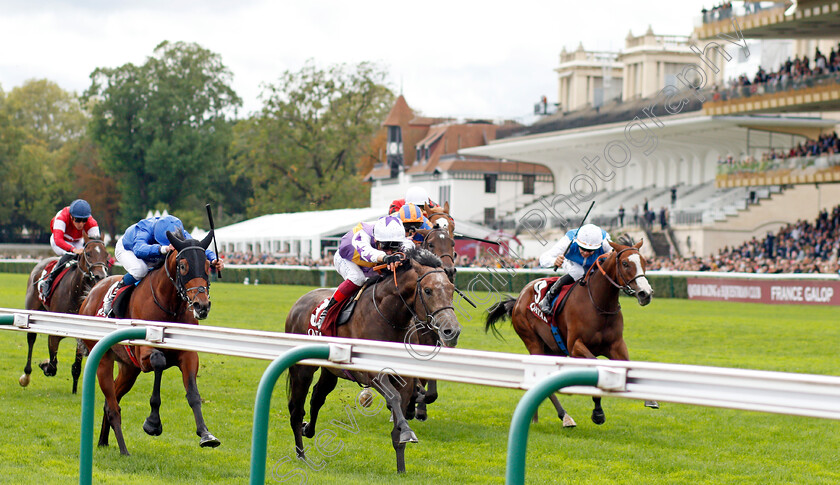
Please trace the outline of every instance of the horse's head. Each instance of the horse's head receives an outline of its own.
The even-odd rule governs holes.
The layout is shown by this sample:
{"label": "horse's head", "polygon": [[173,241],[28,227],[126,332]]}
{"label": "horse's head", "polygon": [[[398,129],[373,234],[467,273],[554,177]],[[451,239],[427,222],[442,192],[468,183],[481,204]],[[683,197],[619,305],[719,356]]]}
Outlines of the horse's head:
{"label": "horse's head", "polygon": [[443,269],[441,260],[429,251],[422,249],[406,251],[406,259],[397,271],[398,286],[412,292],[412,299],[406,299],[406,303],[411,307],[419,325],[436,332],[442,344],[448,347],[456,346],[461,330],[452,304],[454,292],[454,286]]}
{"label": "horse's head", "polygon": [[448,232],[450,236],[454,238],[454,221],[449,214],[449,205],[447,201],[443,207],[437,206],[429,209],[428,219],[434,228],[442,229]]}
{"label": "horse's head", "polygon": [[428,250],[440,258],[444,270],[450,281],[454,283],[456,271],[455,266],[455,259],[457,255],[454,250],[455,243],[446,229],[438,228],[427,230],[421,229],[416,232],[425,238],[421,247]]}
{"label": "horse's head", "polygon": [[615,252],[616,277],[615,280],[626,293],[631,296],[636,296],[638,303],[642,306],[649,304],[652,298],[653,290],[645,276],[646,261],[639,251],[643,243],[643,239],[630,246],[613,242],[609,242]]}
{"label": "horse's head", "polygon": [[[205,253],[213,237],[212,229],[202,241],[191,239],[184,240],[177,234],[167,231],[167,236],[176,251],[167,258],[166,264],[167,272],[172,280],[180,297],[188,304],[197,320],[202,320],[208,317],[211,305],[209,294],[209,276],[210,264]],[[174,278],[170,275],[174,272]]]}
{"label": "horse's head", "polygon": [[86,278],[90,279],[93,285],[108,276],[109,272],[109,260],[110,256],[108,253],[104,243],[98,239],[86,239],[83,251],[79,257],[79,269],[84,273]]}

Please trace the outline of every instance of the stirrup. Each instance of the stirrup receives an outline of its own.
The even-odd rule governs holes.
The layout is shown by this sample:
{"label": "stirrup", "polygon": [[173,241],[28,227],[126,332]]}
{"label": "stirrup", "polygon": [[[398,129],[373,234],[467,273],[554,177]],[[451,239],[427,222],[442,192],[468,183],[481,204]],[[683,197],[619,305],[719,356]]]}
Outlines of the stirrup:
{"label": "stirrup", "polygon": [[546,295],[546,297],[540,302],[539,307],[542,312],[546,314],[550,313],[552,308],[551,301],[553,299],[551,295]]}
{"label": "stirrup", "polygon": [[45,279],[41,279],[38,283],[37,289],[42,299],[46,300],[49,295],[49,292],[51,284]]}

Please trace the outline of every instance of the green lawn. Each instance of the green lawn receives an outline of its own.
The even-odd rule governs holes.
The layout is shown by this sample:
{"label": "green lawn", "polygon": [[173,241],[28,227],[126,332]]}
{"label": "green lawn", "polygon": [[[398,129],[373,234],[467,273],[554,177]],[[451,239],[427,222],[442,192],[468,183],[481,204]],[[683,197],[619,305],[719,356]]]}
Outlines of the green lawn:
{"label": "green lawn", "polygon": [[[531,427],[528,447],[527,478],[529,483],[635,484],[714,483],[840,483],[840,441],[837,423],[832,421],[663,403],[660,410],[645,409],[640,401],[604,399],[607,422],[599,427],[590,422],[591,400],[583,396],[564,396],[562,402],[578,423],[578,428],[563,430],[548,401],[541,406],[541,421]],[[410,423],[421,441],[406,448],[407,475],[397,476],[387,413],[366,417],[351,407],[359,387],[348,381],[341,381],[320,414],[319,430],[331,429],[336,441],[320,453],[311,451],[309,464],[293,460],[294,449],[285,400],[285,378],[273,395],[267,483],[362,483],[502,483],[504,479],[508,428],[513,410],[524,392],[442,382],[440,400],[430,407],[430,421]],[[99,483],[248,483],[252,414],[257,383],[268,362],[202,354],[199,384],[207,425],[223,444],[217,449],[199,449],[193,421],[176,368],[164,374],[161,414],[165,433],[150,438],[140,429],[149,409],[152,375],[143,375],[122,402],[123,427],[131,457],[121,457],[112,437],[112,447],[94,451],[94,482]],[[643,309],[627,298],[623,302],[630,357],[639,360],[840,375],[840,361],[836,350],[840,337],[835,308],[719,303],[656,299]],[[18,386],[27,350],[24,334],[0,331],[0,405],[4,411],[0,432],[6,443],[0,449],[0,483],[72,483],[78,480],[80,398],[69,393],[73,343],[62,342],[58,377],[47,378],[36,368],[29,388]],[[249,286],[219,283],[212,286],[213,311],[203,324],[280,331],[290,305],[309,288],[290,286]],[[524,347],[506,323],[501,326],[506,342],[484,334],[482,313],[478,309],[460,323],[465,327],[459,347],[524,353]],[[22,308],[26,275],[0,274],[0,307]],[[46,337],[38,338],[35,361],[46,358]],[[102,397],[97,388],[96,429],[101,421]],[[359,428],[354,430],[347,408]]]}

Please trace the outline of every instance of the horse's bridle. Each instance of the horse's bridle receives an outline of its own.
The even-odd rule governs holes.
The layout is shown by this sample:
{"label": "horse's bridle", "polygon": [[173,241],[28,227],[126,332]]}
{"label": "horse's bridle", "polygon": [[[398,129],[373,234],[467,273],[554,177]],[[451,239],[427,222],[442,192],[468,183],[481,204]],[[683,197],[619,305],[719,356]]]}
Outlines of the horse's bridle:
{"label": "horse's bridle", "polygon": [[[191,275],[183,276],[177,270],[178,262],[184,259],[182,254],[189,250],[201,250],[203,255],[205,250],[200,246],[189,246],[179,250],[175,257],[176,275],[174,279],[170,273],[166,261],[164,263],[164,269],[167,276],[174,286],[179,297],[190,306],[195,305],[195,298],[201,293],[205,293],[209,296],[209,290],[210,282],[209,277],[205,272],[203,276],[208,286],[200,286],[186,287],[184,280],[188,281],[192,279]],[[150,285],[153,298],[157,306],[173,317],[178,314],[165,309],[158,301],[154,292],[154,288]],[[196,290],[194,294],[194,298],[189,298],[188,291]]]}
{"label": "horse's bridle", "polygon": [[616,275],[616,279],[622,283],[620,284],[608,275],[601,264],[602,259],[606,260],[611,253],[605,253],[598,257],[587,273],[585,280],[590,300],[598,312],[607,315],[617,314],[621,309],[620,302],[615,311],[603,310],[597,305],[591,292],[591,285],[588,283],[596,267],[612,286],[622,291],[629,296],[635,296],[636,292],[630,285],[637,279],[645,276],[644,271],[629,280],[625,280],[620,269],[621,255],[627,251],[631,251],[640,254],[637,248],[633,247],[627,247],[615,253]]}
{"label": "horse's bridle", "polygon": [[[451,238],[449,232],[441,228],[436,227],[428,231],[420,247],[427,250],[429,249],[429,242],[430,236],[434,233],[438,232],[442,234],[447,238]],[[454,241],[453,244],[453,250],[452,254],[446,253],[437,256],[440,258],[447,257],[451,259],[454,267],[455,265],[455,259],[457,258],[457,254],[454,250]]]}
{"label": "horse's bridle", "polygon": [[[404,305],[412,315],[412,321],[422,324],[428,328],[432,328],[437,332],[440,327],[436,322],[435,315],[442,311],[449,309],[455,310],[453,305],[445,306],[430,312],[423,296],[421,282],[427,276],[434,273],[446,273],[441,269],[434,269],[419,276],[416,281],[415,292],[415,305],[419,294],[419,298],[426,316],[425,320],[421,320],[413,309],[398,291],[397,294],[402,301]],[[378,282],[374,284],[371,294],[374,307],[381,318],[389,324],[393,329],[401,329],[384,316],[377,305],[375,295]],[[403,264],[408,261],[403,259]]]}
{"label": "horse's bridle", "polygon": [[84,262],[84,263],[87,268],[84,272],[84,277],[92,281],[95,281],[95,277],[93,273],[94,268],[101,266],[104,270],[106,275],[108,274],[108,264],[105,262],[101,262],[91,263],[87,256],[86,251],[89,245],[94,244],[101,244],[104,249],[104,244],[99,240],[90,240],[83,246],[83,250],[81,254],[79,259]]}

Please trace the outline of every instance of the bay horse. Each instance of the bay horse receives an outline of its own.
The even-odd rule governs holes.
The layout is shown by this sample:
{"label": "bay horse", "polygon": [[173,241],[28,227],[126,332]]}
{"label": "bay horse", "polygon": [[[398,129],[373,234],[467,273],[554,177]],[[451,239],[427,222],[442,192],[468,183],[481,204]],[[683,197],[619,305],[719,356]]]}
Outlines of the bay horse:
{"label": "bay horse", "polygon": [[[160,417],[160,384],[163,370],[176,365],[181,371],[187,399],[194,415],[201,447],[217,447],[221,442],[207,430],[201,410],[201,399],[196,383],[199,361],[197,352],[154,348],[147,346],[114,345],[102,358],[97,369],[99,385],[105,397],[103,421],[98,446],[108,446],[109,429],[113,429],[121,454],[129,455],[122,432],[119,401],[132,388],[140,372],[154,372],[154,385],[150,401],[151,411],[142,428],[148,435],[157,436],[163,432]],[[123,318],[194,324],[208,316],[211,304],[209,296],[209,264],[205,252],[213,237],[212,229],[201,242],[193,239],[185,240],[168,231],[167,236],[175,250],[169,252],[162,265],[150,271],[131,292]],[[93,288],[83,304],[79,314],[96,316],[109,289],[122,277],[114,276],[101,281]],[[113,374],[114,362],[118,364],[119,372],[115,381]],[[97,341],[85,340],[87,346],[90,350]]]}
{"label": "bay horse", "polygon": [[[454,287],[442,269],[440,259],[423,249],[412,249],[405,252],[405,259],[392,271],[387,271],[364,288],[350,320],[337,328],[337,336],[342,337],[416,344],[415,320],[435,329],[445,346],[455,347],[461,330],[452,303]],[[303,436],[314,438],[318,414],[328,395],[335,387],[339,377],[352,380],[363,386],[371,386],[382,395],[391,411],[394,423],[391,436],[397,459],[397,472],[405,473],[404,449],[407,442],[418,442],[417,437],[406,421],[414,407],[409,407],[415,388],[415,378],[403,378],[395,374],[359,372],[323,367],[310,399],[310,422],[303,422],[305,401],[317,367],[294,365],[289,369],[288,384],[290,423],[294,435],[297,457],[305,459]],[[284,328],[287,333],[306,334],[313,310],[332,294],[331,289],[316,289],[305,294],[291,307]]]}
{"label": "bay horse", "polygon": [[[639,305],[644,306],[650,303],[653,291],[645,276],[646,260],[638,251],[644,241],[640,241],[632,246],[609,242],[614,250],[601,256],[581,280],[575,283],[560,314],[555,316],[555,321],[570,357],[593,358],[604,356],[612,360],[629,360],[629,354],[623,338],[624,322],[619,299],[620,290],[636,298]],[[485,331],[491,330],[499,335],[494,325],[502,319],[511,318],[513,327],[531,354],[564,356],[553,336],[549,325],[532,311],[532,307],[542,315],[538,307],[539,299],[537,285],[545,286],[544,278],[527,283],[516,299],[510,298],[498,303],[489,309],[486,319]],[[550,398],[566,428],[575,426],[574,420],[566,413],[556,396],[552,394]],[[591,418],[595,424],[603,424],[605,420],[600,397],[593,397],[594,407]],[[645,406],[658,408],[656,401],[646,401]]]}
{"label": "bay horse", "polygon": [[[442,266],[450,281],[454,284],[456,271],[455,262],[457,255],[454,250],[454,241],[446,228],[435,227],[429,230],[416,231],[424,236],[424,241],[420,244],[420,248],[428,250],[440,258]],[[418,396],[416,398],[416,411],[415,416],[418,421],[425,421],[428,415],[426,405],[435,402],[438,397],[437,380],[430,380],[419,378]],[[417,332],[420,344],[434,346],[442,345],[438,333],[432,329],[418,326]]]}
{"label": "bay horse", "polygon": [[[25,309],[30,310],[77,314],[88,291],[99,281],[108,276],[110,256],[103,241],[86,237],[82,252],[74,257],[76,262],[55,285],[47,304],[40,300],[37,284],[45,267],[52,261],[59,261],[59,257],[46,258],[35,266],[28,279],[25,300]],[[58,347],[63,336],[51,335],[48,339],[49,359],[38,364],[46,376],[56,376],[58,361],[57,357]],[[30,383],[32,356],[38,333],[27,333],[28,350],[24,373],[19,379],[19,384],[24,387]],[[71,367],[73,381],[71,393],[76,394],[82,367],[81,362],[86,349],[81,342],[77,341],[75,360]]]}
{"label": "bay horse", "polygon": [[450,215],[450,206],[448,200],[441,206],[439,205],[428,209],[428,218],[431,224],[435,228],[439,228],[448,231],[451,238],[455,238],[455,229],[454,220]]}

